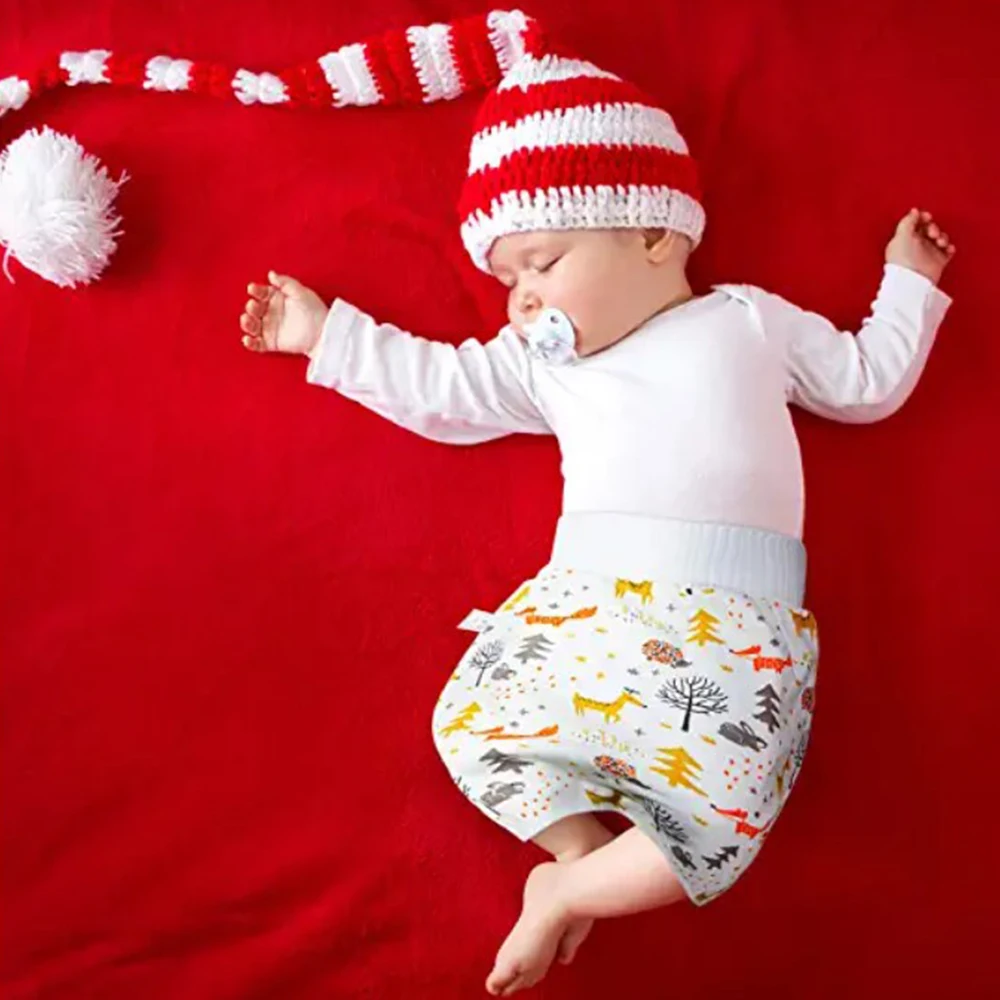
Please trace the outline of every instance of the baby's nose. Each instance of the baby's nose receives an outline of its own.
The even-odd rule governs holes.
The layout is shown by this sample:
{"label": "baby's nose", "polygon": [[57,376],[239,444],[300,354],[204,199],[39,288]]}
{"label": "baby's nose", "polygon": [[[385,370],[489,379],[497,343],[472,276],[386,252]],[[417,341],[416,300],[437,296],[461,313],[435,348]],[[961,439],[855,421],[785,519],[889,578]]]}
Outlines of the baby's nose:
{"label": "baby's nose", "polygon": [[520,296],[518,303],[518,310],[526,321],[530,321],[541,308],[541,303],[537,295],[531,291],[527,291]]}

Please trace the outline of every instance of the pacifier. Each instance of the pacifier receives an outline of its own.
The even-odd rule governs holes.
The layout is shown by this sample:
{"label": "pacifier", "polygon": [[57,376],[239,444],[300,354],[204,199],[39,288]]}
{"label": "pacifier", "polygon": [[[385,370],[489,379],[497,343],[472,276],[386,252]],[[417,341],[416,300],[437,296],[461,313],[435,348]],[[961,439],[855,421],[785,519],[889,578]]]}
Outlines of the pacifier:
{"label": "pacifier", "polygon": [[527,351],[533,357],[552,365],[562,365],[578,360],[579,356],[575,348],[576,334],[572,323],[567,315],[558,309],[549,307],[542,310],[534,320],[524,325],[524,330],[527,340]]}

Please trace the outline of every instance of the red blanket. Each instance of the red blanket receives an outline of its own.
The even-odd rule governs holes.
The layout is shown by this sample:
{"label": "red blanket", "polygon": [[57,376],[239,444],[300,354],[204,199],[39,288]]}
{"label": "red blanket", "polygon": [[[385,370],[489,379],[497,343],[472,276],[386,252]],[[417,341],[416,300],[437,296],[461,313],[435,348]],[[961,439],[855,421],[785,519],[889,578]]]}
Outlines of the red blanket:
{"label": "red blanket", "polygon": [[[44,97],[0,121],[0,146],[41,123],[71,134],[129,180],[119,197],[127,231],[107,276],[89,289],[62,291],[13,265],[16,287],[0,279],[0,560],[3,997],[219,1000],[475,997],[518,910],[523,875],[543,856],[484,819],[453,787],[433,748],[428,722],[437,693],[470,637],[454,627],[471,607],[491,608],[545,561],[561,495],[555,440],[517,437],[474,448],[440,446],[406,433],[334,393],[306,386],[301,359],[252,356],[240,347],[237,323],[247,284],[274,268],[428,337],[489,339],[502,322],[503,290],[473,269],[460,246],[454,209],[477,97],[421,109],[325,111],[249,108],[204,97],[88,87]],[[667,103],[703,168],[709,227],[693,266],[696,291],[729,279],[758,283],[852,328],[868,311],[894,222],[914,204],[934,210],[960,249],[943,286],[957,298],[918,390],[899,415],[872,427],[841,426],[796,414],[807,464],[810,603],[821,621],[823,649],[813,742],[796,792],[759,859],[733,891],[699,912],[687,905],[599,925],[572,968],[556,967],[537,996],[795,997],[986,995],[998,976],[984,918],[995,881],[991,757],[997,687],[992,625],[997,574],[996,383],[1000,341],[989,323],[998,211],[996,16],[986,4],[590,3],[537,2],[529,11],[600,65],[630,78]],[[474,3],[290,4],[3,0],[0,78],[61,49],[161,52],[271,70],[302,61],[384,29],[480,11]]]}

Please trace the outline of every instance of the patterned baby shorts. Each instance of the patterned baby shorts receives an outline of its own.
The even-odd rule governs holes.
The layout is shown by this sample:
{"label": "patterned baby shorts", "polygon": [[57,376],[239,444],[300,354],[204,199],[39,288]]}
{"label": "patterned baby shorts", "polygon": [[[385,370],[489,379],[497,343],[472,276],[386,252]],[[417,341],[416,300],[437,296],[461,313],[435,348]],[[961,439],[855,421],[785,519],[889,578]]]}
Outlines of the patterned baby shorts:
{"label": "patterned baby shorts", "polygon": [[[617,811],[655,840],[690,899],[700,906],[729,888],[754,859],[794,786],[807,747],[814,704],[818,648],[816,619],[799,601],[805,562],[795,540],[727,526],[695,526],[696,535],[723,533],[708,559],[689,545],[687,522],[675,522],[671,528],[685,536],[681,552],[669,543],[652,565],[666,560],[689,572],[659,576],[618,575],[607,572],[617,553],[627,569],[650,568],[646,529],[630,523],[623,546],[578,544],[585,527],[575,522],[557,540],[552,561],[533,578],[522,582],[493,613],[473,612],[471,627],[480,631],[447,682],[433,711],[432,728],[437,749],[458,788],[486,815],[525,842],[562,817],[584,812]],[[566,554],[585,557],[586,568],[562,561]],[[780,593],[755,593],[757,578]],[[721,585],[703,574],[726,578],[736,586]],[[627,557],[645,547],[640,560]]]}

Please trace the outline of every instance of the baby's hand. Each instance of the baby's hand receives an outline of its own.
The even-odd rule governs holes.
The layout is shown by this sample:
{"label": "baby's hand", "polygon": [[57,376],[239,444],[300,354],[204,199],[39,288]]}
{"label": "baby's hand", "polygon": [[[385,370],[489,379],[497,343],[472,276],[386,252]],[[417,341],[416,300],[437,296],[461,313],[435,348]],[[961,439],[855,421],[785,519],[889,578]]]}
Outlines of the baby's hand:
{"label": "baby's hand", "polygon": [[886,261],[909,268],[923,275],[936,284],[939,280],[945,267],[955,254],[956,249],[947,236],[932,220],[931,213],[913,208],[899,223],[895,234],[886,249]]}
{"label": "baby's hand", "polygon": [[293,278],[279,275],[272,271],[268,274],[270,285],[248,284],[250,297],[240,318],[240,326],[246,335],[241,340],[246,349],[261,352],[275,351],[288,353],[309,354],[319,341],[328,309],[320,297]]}

